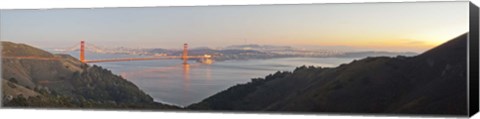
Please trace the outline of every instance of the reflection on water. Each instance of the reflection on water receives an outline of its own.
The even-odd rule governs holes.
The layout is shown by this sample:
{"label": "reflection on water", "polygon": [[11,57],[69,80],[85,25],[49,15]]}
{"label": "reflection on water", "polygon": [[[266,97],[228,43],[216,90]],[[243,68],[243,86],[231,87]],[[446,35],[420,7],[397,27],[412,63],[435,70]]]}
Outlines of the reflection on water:
{"label": "reflection on water", "polygon": [[[303,65],[310,65],[326,67],[330,67],[337,66],[342,63],[347,63],[352,61],[354,59],[330,58],[282,58],[280,59],[254,60],[230,61],[215,62],[212,64],[202,64],[194,62],[193,61],[186,65],[182,65],[182,60],[161,60],[143,61],[121,62],[95,63],[95,65],[99,65],[110,70],[115,73],[120,75],[130,81],[136,84],[139,88],[147,93],[155,99],[155,101],[183,106],[198,102],[212,95],[237,84],[249,82],[251,78],[264,77],[269,74],[278,71],[293,71],[295,67]],[[89,56],[93,57],[94,55]]]}
{"label": "reflection on water", "polygon": [[205,76],[206,74],[205,78],[206,76],[206,80],[211,80],[212,79],[211,72],[211,68],[208,64],[208,66],[206,66],[206,71]]}
{"label": "reflection on water", "polygon": [[187,91],[188,91],[190,82],[190,65],[188,64],[182,64],[183,66],[183,72],[184,86],[184,90]]}

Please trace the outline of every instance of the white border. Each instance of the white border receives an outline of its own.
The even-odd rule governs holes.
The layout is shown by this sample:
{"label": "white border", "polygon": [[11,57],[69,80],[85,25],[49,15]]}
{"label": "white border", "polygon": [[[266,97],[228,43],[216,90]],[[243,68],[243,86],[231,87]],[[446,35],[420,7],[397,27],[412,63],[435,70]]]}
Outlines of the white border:
{"label": "white border", "polygon": [[313,3],[349,3],[356,2],[354,3],[365,2],[403,2],[426,1],[468,1],[466,0],[134,0],[136,1],[128,0],[0,0],[0,9],[38,9],[61,8],[73,8],[112,7],[140,7],[163,6],[194,6],[217,5],[247,5],[270,4],[290,4]]}
{"label": "white border", "polygon": [[[68,110],[46,110],[24,109],[0,109],[0,117],[5,119],[16,118],[26,118],[35,119],[39,118],[60,119],[78,119],[124,119],[163,118],[197,118],[220,119],[245,119],[243,118],[252,119],[250,118],[261,119],[267,118],[276,119],[289,119],[293,118],[312,119],[324,118],[343,119],[348,119],[352,118],[357,119],[385,118],[392,119],[420,118],[421,119],[434,118],[432,117],[403,117],[381,116],[359,116],[319,115],[290,115],[268,114],[257,114],[207,113],[175,112],[147,112],[107,111],[90,111]],[[269,4],[288,4],[311,3],[330,3],[373,2],[401,2],[424,1],[432,1],[430,0],[0,0],[0,9],[39,9],[62,8],[73,8],[124,7],[139,7],[162,6],[194,6],[217,5],[246,5]],[[480,0],[472,0],[475,4],[480,5]],[[451,0],[433,0],[436,1],[453,1]],[[456,1],[466,1],[464,0],[453,0]],[[480,118],[477,113],[476,118]]]}

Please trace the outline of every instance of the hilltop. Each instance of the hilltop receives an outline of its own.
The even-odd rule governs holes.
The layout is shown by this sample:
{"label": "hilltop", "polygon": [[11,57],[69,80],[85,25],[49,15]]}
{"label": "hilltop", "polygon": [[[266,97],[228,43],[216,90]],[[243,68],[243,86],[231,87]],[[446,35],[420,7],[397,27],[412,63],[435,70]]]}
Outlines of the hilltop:
{"label": "hilltop", "polygon": [[114,74],[110,71],[101,67],[94,65],[92,66],[82,63],[77,59],[68,55],[60,54],[53,54],[25,44],[19,44],[11,42],[1,42],[2,46],[2,105],[8,107],[50,107],[97,108],[104,108],[129,109],[133,108],[146,109],[178,109],[179,107],[154,102],[153,98],[138,88],[136,85],[120,76]]}
{"label": "hilltop", "polygon": [[327,68],[308,66],[297,67],[293,72],[277,72],[262,78],[254,78],[251,82],[236,85],[207,98],[200,102],[191,105],[186,108],[193,110],[217,110],[283,112],[316,112],[339,113],[372,113],[395,114],[422,114],[445,115],[467,115],[467,109],[466,81],[467,34],[463,34],[441,45],[419,55],[408,57],[404,56],[390,57],[369,57],[333,68]]}

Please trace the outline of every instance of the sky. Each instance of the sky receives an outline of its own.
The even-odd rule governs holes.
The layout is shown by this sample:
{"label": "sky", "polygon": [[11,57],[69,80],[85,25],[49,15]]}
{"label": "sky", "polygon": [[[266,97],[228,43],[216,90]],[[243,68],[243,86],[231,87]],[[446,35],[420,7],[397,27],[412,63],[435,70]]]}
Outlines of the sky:
{"label": "sky", "polygon": [[74,46],[83,40],[88,43],[103,47],[156,48],[182,48],[183,43],[188,43],[190,47],[205,47],[218,48],[230,45],[252,44],[269,45],[285,45],[300,48],[312,49],[317,48],[331,48],[335,47],[355,49],[386,51],[405,51],[422,52],[445,42],[468,31],[468,2],[420,2],[416,3],[373,3],[351,4],[307,4],[299,5],[211,6],[169,7],[120,8],[58,9],[23,10],[0,10],[0,40],[27,44],[42,48],[66,48]]}

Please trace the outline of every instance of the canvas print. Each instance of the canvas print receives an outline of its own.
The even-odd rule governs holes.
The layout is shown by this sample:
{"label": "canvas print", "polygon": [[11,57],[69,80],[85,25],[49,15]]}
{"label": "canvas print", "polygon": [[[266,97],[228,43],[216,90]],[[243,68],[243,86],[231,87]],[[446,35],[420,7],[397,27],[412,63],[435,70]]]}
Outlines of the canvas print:
{"label": "canvas print", "polygon": [[268,113],[297,113],[320,114],[331,113],[364,114],[386,114],[467,115],[467,43],[469,31],[469,2],[425,2],[334,4],[262,5],[222,6],[145,7],[131,8],[53,9],[36,9],[2,10],[0,20],[2,96],[2,108],[29,108],[127,110],[237,112]]}

